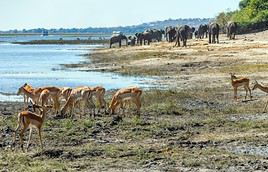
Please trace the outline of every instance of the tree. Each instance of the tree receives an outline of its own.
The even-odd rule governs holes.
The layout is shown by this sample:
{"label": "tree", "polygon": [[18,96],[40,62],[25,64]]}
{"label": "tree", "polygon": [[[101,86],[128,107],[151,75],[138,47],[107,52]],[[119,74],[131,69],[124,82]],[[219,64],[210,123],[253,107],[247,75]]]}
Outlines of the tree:
{"label": "tree", "polygon": [[239,7],[241,9],[242,9],[248,6],[248,5],[250,1],[251,0],[242,0],[241,2],[240,0]]}

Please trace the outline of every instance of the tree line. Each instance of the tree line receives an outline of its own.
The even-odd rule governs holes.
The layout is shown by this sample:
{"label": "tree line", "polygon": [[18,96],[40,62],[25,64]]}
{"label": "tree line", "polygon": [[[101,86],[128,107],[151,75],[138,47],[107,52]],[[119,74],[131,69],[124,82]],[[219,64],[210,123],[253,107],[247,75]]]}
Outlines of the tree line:
{"label": "tree line", "polygon": [[239,9],[235,11],[233,11],[221,12],[215,19],[215,20],[223,29],[225,25],[226,25],[228,21],[233,21],[238,23],[239,25],[239,33],[247,33],[259,31],[268,29],[268,1],[266,0],[241,0],[239,3]]}

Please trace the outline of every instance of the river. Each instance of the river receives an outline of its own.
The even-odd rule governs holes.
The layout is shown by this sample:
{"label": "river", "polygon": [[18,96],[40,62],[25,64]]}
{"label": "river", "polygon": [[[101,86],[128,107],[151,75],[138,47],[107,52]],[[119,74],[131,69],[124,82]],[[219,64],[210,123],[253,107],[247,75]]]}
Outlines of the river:
{"label": "river", "polygon": [[[150,78],[131,77],[119,75],[118,74],[102,72],[85,72],[72,69],[67,69],[61,66],[61,64],[71,64],[86,61],[86,57],[80,55],[87,53],[102,45],[26,45],[12,44],[5,38],[0,37],[0,41],[5,41],[0,43],[0,101],[22,101],[22,96],[18,96],[16,95],[18,88],[25,83],[30,83],[33,87],[52,86],[60,86],[58,87],[66,86],[70,87],[83,86],[93,86],[100,85],[108,89],[116,89],[132,85],[143,87],[149,87],[148,83],[150,83]],[[30,38],[25,36],[25,40],[33,40]],[[23,37],[19,37],[20,41],[23,41]],[[8,40],[17,40],[13,38]]]}

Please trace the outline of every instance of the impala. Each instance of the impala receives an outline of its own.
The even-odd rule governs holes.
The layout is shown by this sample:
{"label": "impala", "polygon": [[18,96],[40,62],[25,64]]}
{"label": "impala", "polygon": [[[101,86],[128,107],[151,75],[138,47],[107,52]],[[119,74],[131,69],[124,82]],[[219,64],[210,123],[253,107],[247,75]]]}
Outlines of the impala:
{"label": "impala", "polygon": [[[85,114],[85,105],[87,104],[88,100],[92,100],[92,93],[91,95],[92,90],[90,88],[86,87],[79,87],[74,89],[73,89],[68,99],[65,104],[61,110],[61,115],[64,116],[65,116],[67,111],[69,110],[69,113],[72,118],[73,116],[73,110],[79,103],[79,108],[82,109],[83,112],[82,113]],[[81,118],[81,112],[80,114],[80,118]]]}
{"label": "impala", "polygon": [[[260,84],[255,80],[255,82],[254,86],[252,90],[258,89],[257,88],[266,93],[268,93],[268,86],[264,86]],[[268,101],[267,99],[267,101],[265,107],[263,111],[264,113],[267,107]]]}
{"label": "impala", "polygon": [[234,73],[230,73],[231,77],[231,83],[234,89],[234,99],[237,100],[237,91],[238,87],[242,87],[243,86],[246,92],[245,101],[246,99],[249,91],[250,95],[250,99],[252,99],[251,90],[249,86],[249,82],[250,82],[249,78],[245,77],[236,77]]}
{"label": "impala", "polygon": [[27,89],[30,85],[26,83],[21,87],[19,88],[18,93],[18,94],[22,94],[22,93],[26,95],[32,99],[34,103],[38,104],[40,99],[40,94],[41,96],[42,91],[47,90],[49,91],[49,94],[52,99],[54,104],[54,108],[56,113],[59,111],[60,107],[59,98],[61,90],[57,87],[49,86],[51,87],[44,87],[33,89]]}
{"label": "impala", "polygon": [[110,113],[113,115],[116,109],[120,104],[121,108],[125,102],[129,100],[130,100],[135,104],[137,108],[138,114],[140,114],[141,102],[141,98],[142,90],[137,87],[127,87],[129,88],[124,88],[117,91],[113,96],[111,102],[109,106]]}
{"label": "impala", "polygon": [[65,87],[61,88],[61,91],[60,96],[64,98],[65,101],[67,101],[72,91],[72,88],[68,87]]}
{"label": "impala", "polygon": [[[25,106],[29,103],[29,99],[30,97],[29,96],[20,90],[20,87],[17,94],[19,95],[22,94],[24,98],[24,107],[27,107]],[[25,87],[26,90],[33,90],[32,86],[25,84],[27,85],[22,86]]]}
{"label": "impala", "polygon": [[18,124],[15,130],[14,139],[14,144],[15,146],[16,139],[16,135],[17,131],[21,128],[20,135],[19,133],[20,139],[21,148],[24,153],[23,143],[23,136],[25,132],[28,128],[30,128],[29,139],[27,143],[27,148],[26,150],[28,151],[32,135],[32,129],[35,128],[38,130],[40,145],[42,151],[43,149],[42,138],[41,133],[41,129],[44,123],[45,118],[47,110],[47,108],[51,108],[48,106],[44,107],[37,105],[33,104],[35,108],[39,108],[41,112],[41,116],[40,116],[34,112],[27,110],[23,111],[18,114],[18,118],[17,122]]}
{"label": "impala", "polygon": [[17,94],[20,95],[24,95],[24,98],[26,97],[26,100],[24,99],[24,105],[27,105],[28,103],[28,99],[31,98],[34,103],[38,103],[39,98],[41,91],[40,89],[36,90],[38,89],[33,89],[31,86],[26,83],[24,85],[19,88]]}

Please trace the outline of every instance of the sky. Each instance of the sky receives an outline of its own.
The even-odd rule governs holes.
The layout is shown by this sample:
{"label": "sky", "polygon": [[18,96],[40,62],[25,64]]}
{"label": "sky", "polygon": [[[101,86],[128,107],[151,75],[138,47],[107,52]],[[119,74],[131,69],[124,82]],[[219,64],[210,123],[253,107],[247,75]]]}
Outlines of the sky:
{"label": "sky", "polygon": [[43,28],[75,28],[98,27],[124,26],[141,24],[142,23],[168,19],[187,18],[211,18],[216,16],[219,12],[238,9],[238,4],[240,0],[0,0],[0,30],[20,29]]}

